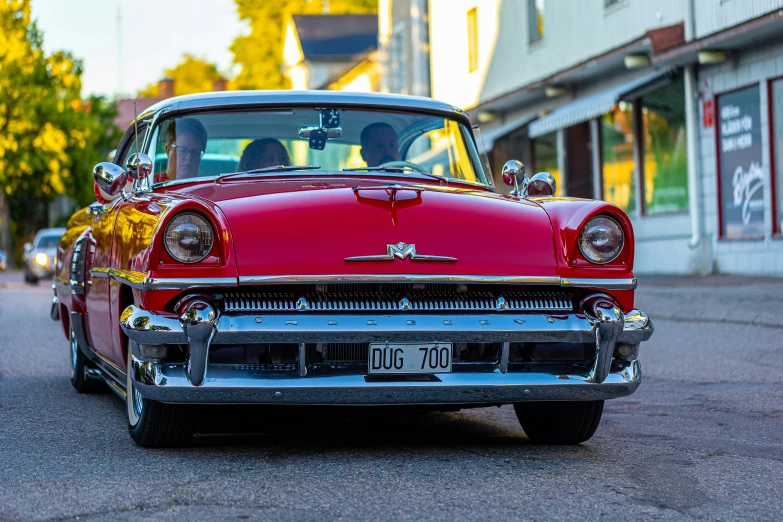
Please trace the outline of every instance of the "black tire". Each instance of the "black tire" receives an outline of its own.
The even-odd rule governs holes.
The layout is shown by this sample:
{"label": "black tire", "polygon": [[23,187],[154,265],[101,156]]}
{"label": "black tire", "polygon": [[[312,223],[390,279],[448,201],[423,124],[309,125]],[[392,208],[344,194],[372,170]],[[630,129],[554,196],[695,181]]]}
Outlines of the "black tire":
{"label": "black tire", "polygon": [[135,388],[131,376],[131,346],[129,342],[127,360],[127,397],[126,401],[127,407],[128,427],[131,438],[141,447],[155,448],[176,447],[182,446],[192,437],[195,426],[195,420],[190,407],[162,403],[142,397]]}
{"label": "black tire", "polygon": [[575,445],[586,441],[593,436],[601,420],[604,401],[571,401],[567,402],[531,402],[515,403],[514,408],[518,419],[525,433],[531,441],[541,444],[566,445]]}
{"label": "black tire", "polygon": [[85,369],[95,369],[94,364],[86,358],[80,347],[72,329],[71,328],[69,341],[70,349],[71,383],[78,392],[87,394],[100,393],[107,391],[105,384],[101,380],[87,379],[85,375]]}

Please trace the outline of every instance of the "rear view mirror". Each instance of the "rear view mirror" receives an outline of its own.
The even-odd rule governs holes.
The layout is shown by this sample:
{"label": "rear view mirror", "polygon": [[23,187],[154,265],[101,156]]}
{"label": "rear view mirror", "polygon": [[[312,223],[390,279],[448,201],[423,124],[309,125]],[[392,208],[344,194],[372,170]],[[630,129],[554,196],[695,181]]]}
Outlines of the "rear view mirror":
{"label": "rear view mirror", "polygon": [[30,242],[26,242],[23,246],[23,250],[25,253],[29,253],[32,249],[32,245]]}
{"label": "rear view mirror", "polygon": [[129,179],[136,180],[144,180],[152,173],[153,165],[151,158],[147,154],[141,153],[133,153],[128,158],[126,162],[125,168],[128,174]]}
{"label": "rear view mirror", "polygon": [[556,180],[549,172],[539,172],[530,178],[525,180],[523,186],[522,193],[525,197],[534,196],[553,196],[556,191]]}
{"label": "rear view mirror", "polygon": [[96,165],[93,170],[94,181],[98,184],[98,188],[108,195],[112,198],[120,194],[128,179],[128,173],[119,166],[113,163],[105,162],[101,162]]}

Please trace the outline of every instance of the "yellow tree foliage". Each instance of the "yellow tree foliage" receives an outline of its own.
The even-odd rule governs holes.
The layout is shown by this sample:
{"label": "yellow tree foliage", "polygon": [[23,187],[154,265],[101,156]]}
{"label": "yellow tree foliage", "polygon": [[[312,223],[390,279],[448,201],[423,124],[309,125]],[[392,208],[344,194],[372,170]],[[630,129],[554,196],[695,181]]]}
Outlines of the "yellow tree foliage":
{"label": "yellow tree foliage", "polygon": [[[273,1],[235,0],[240,19],[249,23],[251,33],[236,38],[230,48],[234,55],[234,63],[241,66],[241,70],[231,85],[237,89],[271,89],[290,88],[281,71],[283,26],[287,16],[291,14],[323,14],[325,0],[277,0]],[[328,0],[329,14],[365,14],[377,12],[377,0]]]}
{"label": "yellow tree foliage", "polygon": [[[174,80],[174,96],[204,92],[213,91],[213,81],[222,77],[217,69],[216,65],[196,57],[189,54],[185,54],[182,62],[173,68],[166,70],[164,76]],[[159,86],[157,82],[149,85],[139,92],[139,97],[146,97],[157,98],[159,95]]]}
{"label": "yellow tree foliage", "polygon": [[[99,148],[117,137],[112,130],[112,109],[100,98],[92,98],[86,102],[80,98],[82,64],[63,51],[47,55],[43,50],[41,35],[30,15],[30,0],[0,0],[0,227],[4,250],[10,250],[11,218],[28,228],[46,225],[46,203],[59,194],[66,194],[77,198],[91,190],[92,181],[90,170],[93,162],[100,160],[102,153]],[[20,234],[30,233],[21,229]]]}

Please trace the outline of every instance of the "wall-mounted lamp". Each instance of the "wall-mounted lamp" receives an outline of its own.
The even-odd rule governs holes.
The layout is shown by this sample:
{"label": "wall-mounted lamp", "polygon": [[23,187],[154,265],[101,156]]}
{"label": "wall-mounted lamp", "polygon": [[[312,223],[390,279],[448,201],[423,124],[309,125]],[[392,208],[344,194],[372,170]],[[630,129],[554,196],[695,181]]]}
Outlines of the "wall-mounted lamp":
{"label": "wall-mounted lamp", "polygon": [[478,113],[477,118],[480,124],[481,123],[486,123],[495,120],[497,116],[494,112],[487,111],[483,111]]}
{"label": "wall-mounted lamp", "polygon": [[699,51],[698,54],[698,60],[699,64],[713,64],[722,62],[726,60],[727,56],[725,51]]}
{"label": "wall-mounted lamp", "polygon": [[650,57],[645,53],[638,54],[629,54],[624,57],[624,64],[627,69],[637,69],[646,67],[650,65]]}
{"label": "wall-mounted lamp", "polygon": [[552,98],[564,95],[569,91],[564,87],[551,86],[545,88],[545,94],[547,98]]}

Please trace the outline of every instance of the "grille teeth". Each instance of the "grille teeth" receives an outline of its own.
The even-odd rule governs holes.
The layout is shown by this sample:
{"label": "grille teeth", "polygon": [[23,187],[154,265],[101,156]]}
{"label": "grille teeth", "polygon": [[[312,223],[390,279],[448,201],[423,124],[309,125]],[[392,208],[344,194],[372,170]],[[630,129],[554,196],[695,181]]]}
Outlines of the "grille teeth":
{"label": "grille teeth", "polygon": [[224,312],[272,312],[305,311],[328,312],[363,311],[499,311],[571,311],[573,307],[573,300],[570,294],[562,292],[507,292],[497,296],[489,292],[476,292],[446,295],[433,293],[419,294],[412,296],[399,296],[372,294],[357,295],[341,294],[334,295],[320,294],[295,295],[293,294],[243,292],[224,294]]}

